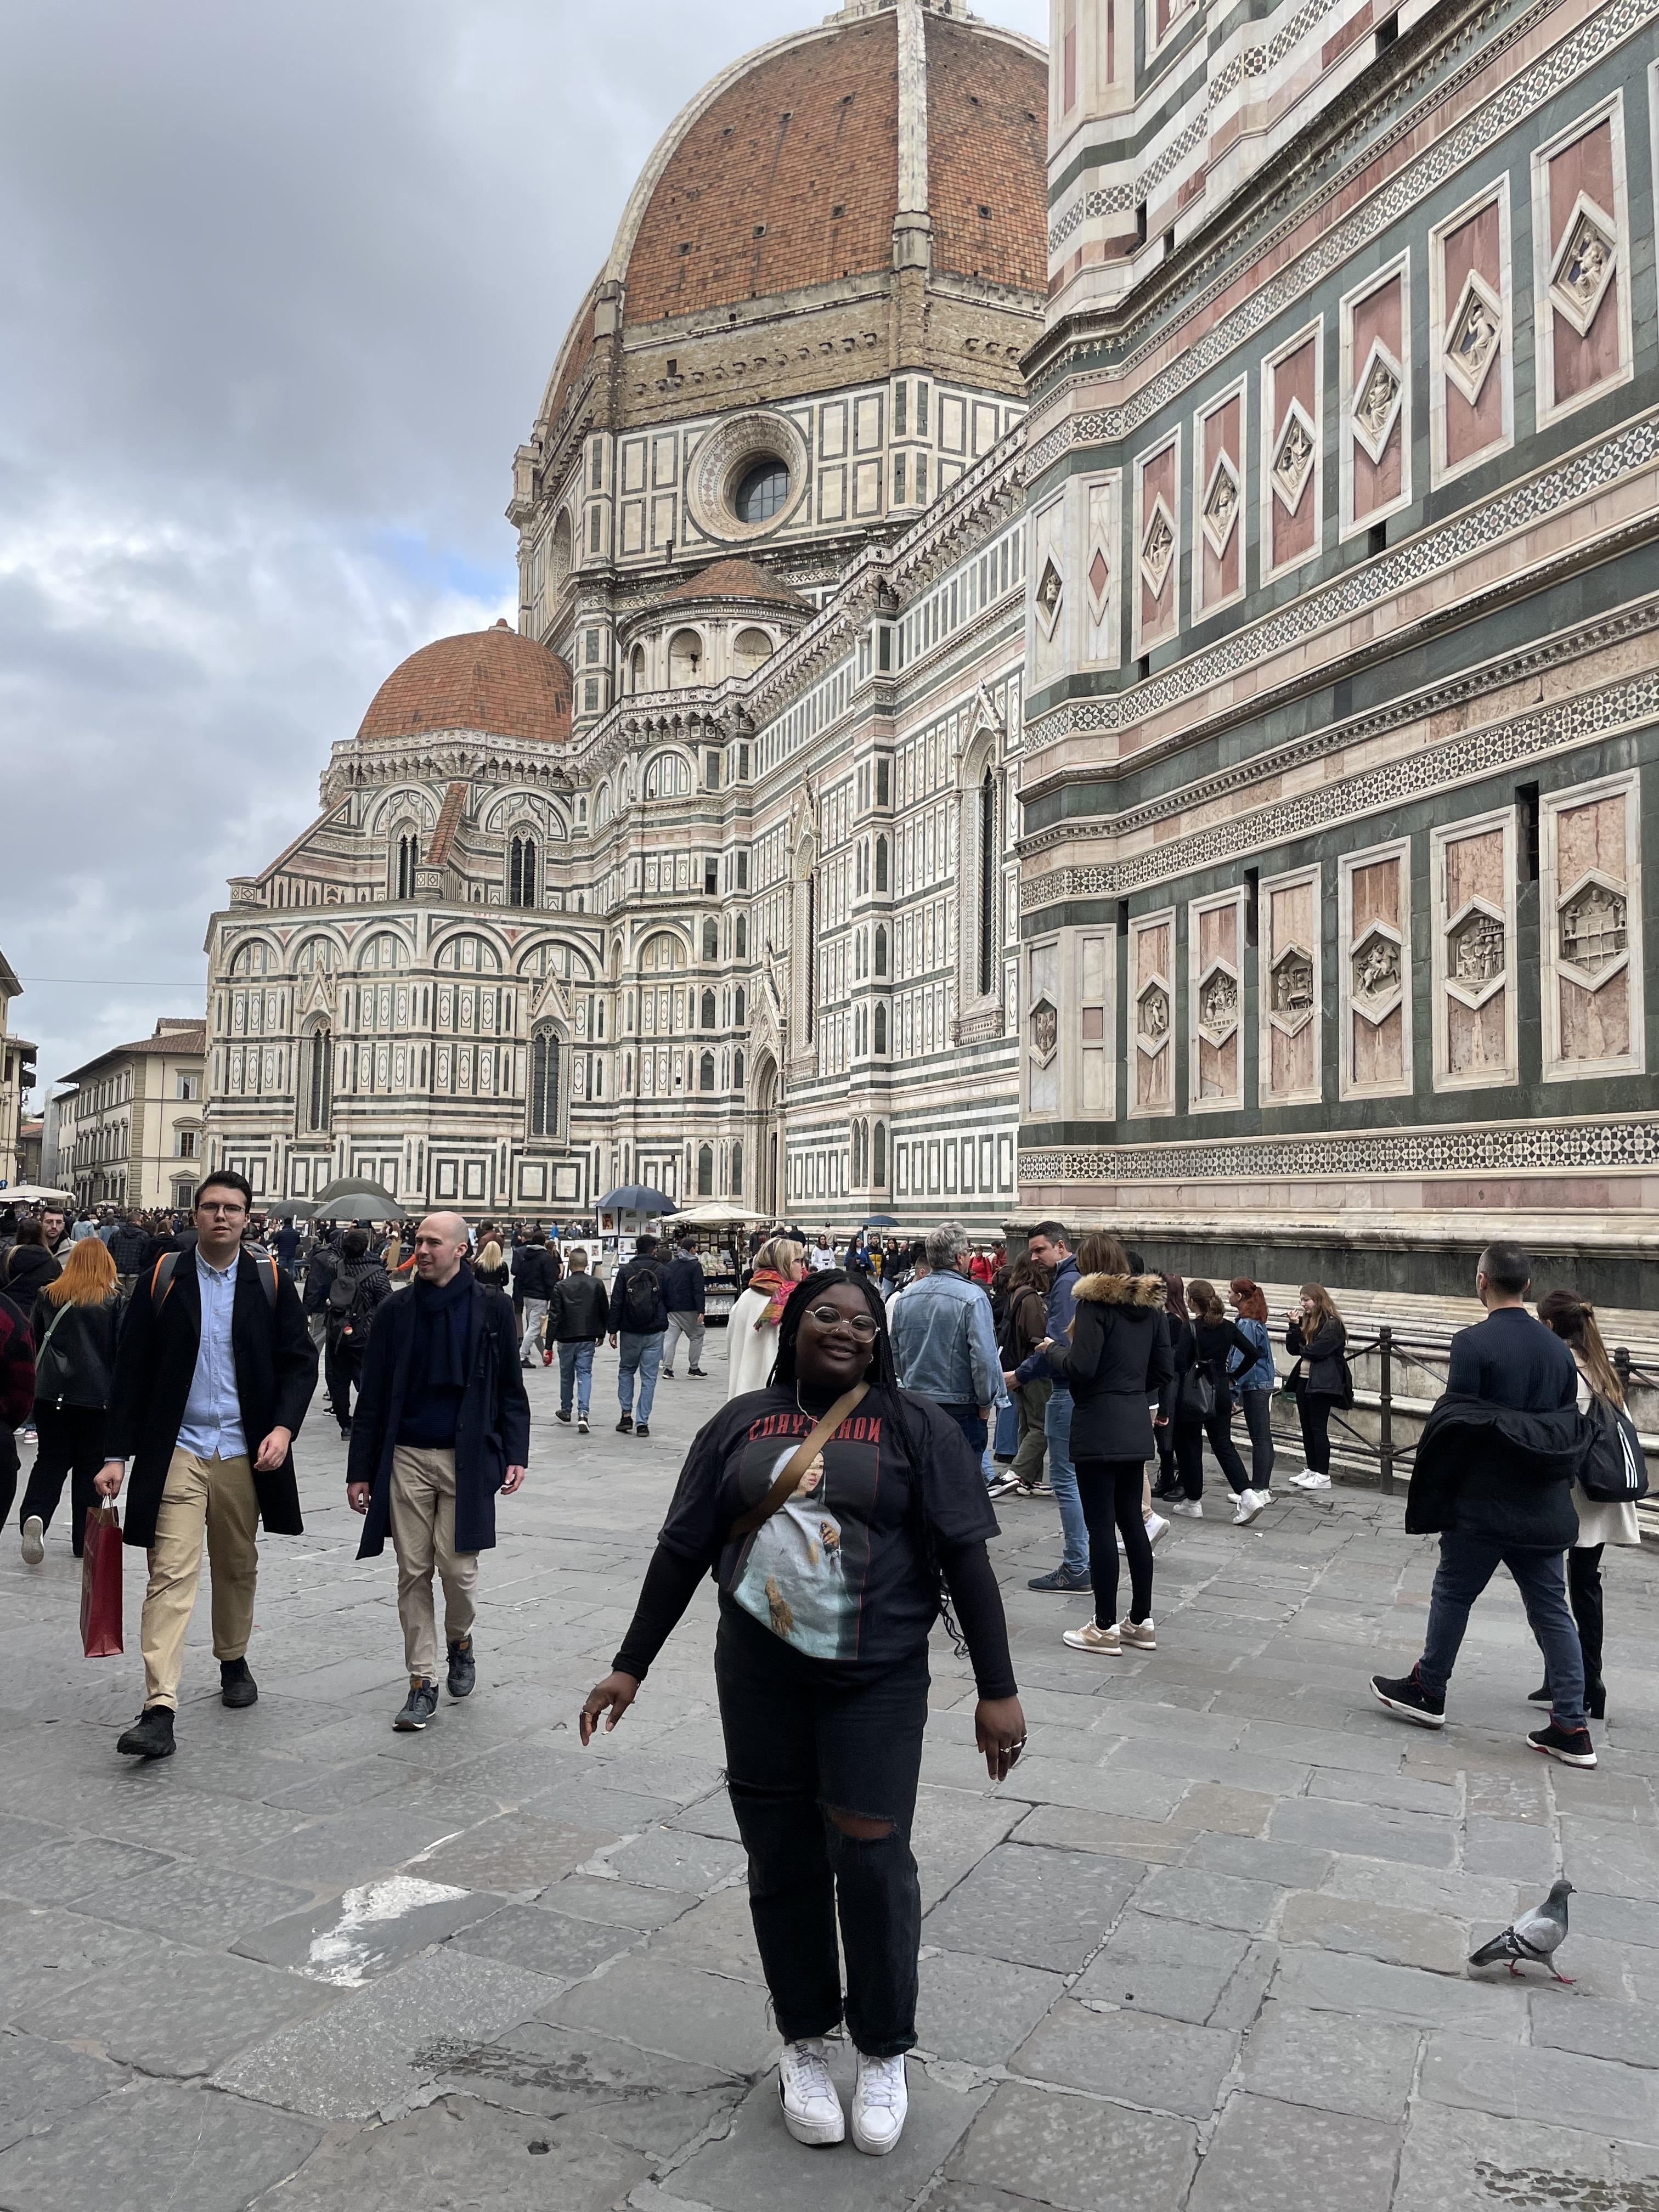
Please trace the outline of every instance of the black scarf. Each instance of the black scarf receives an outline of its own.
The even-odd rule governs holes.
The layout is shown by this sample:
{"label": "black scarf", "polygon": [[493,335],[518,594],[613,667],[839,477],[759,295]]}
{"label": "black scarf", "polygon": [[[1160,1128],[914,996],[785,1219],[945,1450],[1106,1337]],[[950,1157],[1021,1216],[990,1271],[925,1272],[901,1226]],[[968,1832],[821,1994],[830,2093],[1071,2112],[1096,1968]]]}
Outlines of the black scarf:
{"label": "black scarf", "polygon": [[466,1349],[471,1315],[473,1278],[464,1265],[447,1285],[438,1286],[417,1278],[411,1291],[416,1301],[412,1370],[428,1389],[460,1392],[466,1381]]}

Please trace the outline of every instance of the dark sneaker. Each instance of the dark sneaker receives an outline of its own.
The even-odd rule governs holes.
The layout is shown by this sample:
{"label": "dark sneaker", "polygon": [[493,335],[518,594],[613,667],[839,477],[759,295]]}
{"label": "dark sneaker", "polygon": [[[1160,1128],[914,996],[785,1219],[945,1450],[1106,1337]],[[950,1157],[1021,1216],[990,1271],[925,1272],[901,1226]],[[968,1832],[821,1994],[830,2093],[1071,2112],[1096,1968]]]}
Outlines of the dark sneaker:
{"label": "dark sneaker", "polygon": [[1552,1692],[1547,1680],[1539,1688],[1528,1694],[1527,1701],[1540,1705],[1549,1705],[1552,1702]]}
{"label": "dark sneaker", "polygon": [[471,1694],[476,1684],[477,1672],[471,1638],[468,1637],[463,1642],[448,1645],[447,1686],[451,1698],[462,1698]]}
{"label": "dark sneaker", "polygon": [[570,1411],[566,1408],[556,1408],[555,1418],[562,1424],[568,1425],[572,1418]]}
{"label": "dark sneaker", "polygon": [[635,1434],[640,1437],[647,1437],[650,1433],[648,1424],[643,1420],[640,1420],[635,1429]]}
{"label": "dark sneaker", "polygon": [[257,1686],[244,1657],[221,1664],[222,1688],[222,1702],[226,1707],[242,1708],[252,1705],[258,1699]]}
{"label": "dark sneaker", "polygon": [[351,1435],[351,1430],[349,1425],[341,1424],[339,1429],[340,1440],[349,1442]]}
{"label": "dark sneaker", "polygon": [[617,1432],[624,1434],[631,1432],[634,1427],[634,1421],[631,1413],[624,1413],[617,1424]]}
{"label": "dark sneaker", "polygon": [[664,1368],[659,1370],[659,1380],[672,1380],[676,1379],[672,1369]]}
{"label": "dark sneaker", "polygon": [[706,1379],[708,1371],[692,1366],[688,1371],[690,1376],[699,1379]]}
{"label": "dark sneaker", "polygon": [[578,1417],[577,1426],[578,1433],[584,1436],[589,1434],[589,1422],[586,1413]]}
{"label": "dark sneaker", "polygon": [[1091,1590],[1092,1585],[1088,1570],[1071,1571],[1063,1565],[1046,1576],[1032,1578],[1028,1583],[1028,1588],[1036,1591],[1054,1594],[1073,1594]]}
{"label": "dark sneaker", "polygon": [[399,1732],[410,1732],[423,1729],[436,1714],[439,1700],[437,1683],[411,1678],[409,1697],[404,1707],[394,1718],[393,1728]]}
{"label": "dark sneaker", "polygon": [[146,1759],[155,1759],[173,1755],[176,1748],[174,1738],[174,1714],[172,1709],[159,1705],[144,1708],[135,1725],[119,1737],[116,1747],[118,1753]]}
{"label": "dark sneaker", "polygon": [[1565,1765],[1583,1768],[1594,1768],[1597,1763],[1596,1754],[1587,1729],[1565,1729],[1553,1722],[1544,1729],[1529,1734],[1528,1740],[1535,1750]]}
{"label": "dark sneaker", "polygon": [[1371,1677],[1370,1687],[1380,1703],[1396,1716],[1426,1728],[1438,1729],[1445,1725],[1445,1696],[1433,1696],[1421,1686],[1415,1667],[1410,1675],[1401,1678]]}

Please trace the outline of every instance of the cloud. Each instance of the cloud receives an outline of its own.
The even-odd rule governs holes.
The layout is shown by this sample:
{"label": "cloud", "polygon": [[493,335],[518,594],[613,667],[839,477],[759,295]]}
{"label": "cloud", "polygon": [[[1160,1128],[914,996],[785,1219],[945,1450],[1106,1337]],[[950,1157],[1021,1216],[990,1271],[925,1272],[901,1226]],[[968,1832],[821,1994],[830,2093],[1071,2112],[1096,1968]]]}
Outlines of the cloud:
{"label": "cloud", "polygon": [[[40,1043],[43,1085],[109,1045],[203,1005],[204,927],[230,876],[261,867],[313,817],[319,773],[392,665],[428,638],[514,612],[514,538],[503,518],[513,451],[528,429],[560,343],[653,143],[682,103],[726,61],[821,12],[786,0],[615,0],[605,9],[561,0],[289,0],[272,9],[202,0],[25,0],[9,13],[7,66],[0,88],[0,711],[8,836],[0,891],[0,945],[27,984],[12,1023]],[[981,11],[1042,36],[1044,0],[1010,0]],[[130,988],[46,979],[131,978]]]}

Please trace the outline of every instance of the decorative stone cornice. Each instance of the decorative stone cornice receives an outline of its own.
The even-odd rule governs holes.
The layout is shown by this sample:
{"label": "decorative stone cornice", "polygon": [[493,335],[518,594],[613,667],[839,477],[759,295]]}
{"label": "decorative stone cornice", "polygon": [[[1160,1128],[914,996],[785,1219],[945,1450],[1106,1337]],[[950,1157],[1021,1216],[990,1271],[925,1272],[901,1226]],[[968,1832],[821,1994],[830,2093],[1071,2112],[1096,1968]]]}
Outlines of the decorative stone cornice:
{"label": "decorative stone cornice", "polygon": [[530,785],[562,794],[574,787],[566,749],[554,750],[544,743],[456,730],[397,738],[351,738],[336,742],[319,783],[323,806],[331,809],[355,791],[403,781],[448,783],[458,779]]}

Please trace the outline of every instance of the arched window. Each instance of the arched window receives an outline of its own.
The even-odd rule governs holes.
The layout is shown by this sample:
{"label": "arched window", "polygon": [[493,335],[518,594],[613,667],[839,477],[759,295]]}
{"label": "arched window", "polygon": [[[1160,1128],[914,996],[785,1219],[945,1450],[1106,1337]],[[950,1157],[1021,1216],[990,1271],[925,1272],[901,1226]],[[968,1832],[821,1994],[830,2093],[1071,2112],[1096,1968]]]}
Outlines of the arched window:
{"label": "arched window", "polygon": [[872,1181],[872,1186],[878,1189],[885,1188],[887,1178],[887,1134],[884,1124],[878,1121],[874,1127]]}
{"label": "arched window", "polygon": [[888,889],[889,869],[888,865],[888,842],[885,836],[877,838],[875,850],[875,890],[878,894],[884,894]]}
{"label": "arched window", "polygon": [[703,990],[701,998],[700,1026],[705,1030],[713,1030],[717,1024],[715,994],[712,988]]}
{"label": "arched window", "polygon": [[690,763],[678,752],[665,751],[655,755],[647,767],[644,790],[647,799],[686,797],[691,792],[691,773]]}
{"label": "arched window", "polygon": [[747,627],[738,631],[733,641],[732,659],[734,672],[740,677],[752,674],[769,659],[774,649],[772,640],[765,632],[756,628]]}
{"label": "arched window", "polygon": [[715,1060],[712,1051],[704,1051],[701,1055],[699,1063],[698,1085],[700,1091],[712,1093],[715,1088]]}
{"label": "arched window", "polygon": [[884,1003],[877,1003],[874,1018],[874,1051],[877,1055],[884,1055],[888,1048],[888,1020],[887,1009]]}
{"label": "arched window", "polygon": [[325,1024],[313,1030],[307,1042],[308,1063],[306,1073],[307,1131],[313,1133],[325,1132],[331,1125],[332,1056],[331,1032]]}
{"label": "arched window", "polygon": [[600,785],[595,795],[593,811],[595,828],[602,828],[609,823],[611,814],[611,795],[609,782]]}
{"label": "arched window", "polygon": [[647,685],[647,657],[644,644],[636,644],[632,652],[629,665],[629,689],[635,694],[644,692]]}
{"label": "arched window", "polygon": [[418,857],[417,838],[412,831],[399,836],[396,842],[396,896],[401,901],[412,898],[415,888],[415,872]]}
{"label": "arched window", "polygon": [[703,665],[703,641],[698,632],[688,629],[677,631],[670,641],[669,664],[671,685],[677,688],[696,684],[700,681]]}
{"label": "arched window", "polygon": [[530,1101],[530,1135],[533,1138],[552,1138],[557,1134],[559,1094],[559,1042],[556,1032],[550,1026],[538,1027],[532,1036]]}
{"label": "arched window", "polygon": [[747,928],[746,917],[739,914],[735,921],[734,941],[735,957],[740,960],[747,958]]}
{"label": "arched window", "polygon": [[877,978],[884,978],[888,974],[888,933],[884,925],[878,925],[874,933],[873,973]]}
{"label": "arched window", "polygon": [[511,840],[509,850],[508,905],[516,908],[533,908],[536,903],[537,872],[537,846],[533,837],[515,836]]}
{"label": "arched window", "polygon": [[991,765],[988,763],[979,789],[978,976],[977,986],[981,997],[989,996],[994,988],[998,942],[997,896],[999,866],[995,778]]}
{"label": "arched window", "polygon": [[696,1190],[699,1197],[712,1197],[714,1194],[714,1153],[712,1145],[703,1144],[698,1150],[696,1169]]}
{"label": "arched window", "polygon": [[744,988],[740,985],[736,988],[733,996],[733,1025],[739,1028],[744,1025],[746,1016],[746,1000]]}
{"label": "arched window", "polygon": [[744,1054],[742,1049],[738,1049],[734,1054],[733,1064],[733,1086],[741,1091],[744,1080]]}
{"label": "arched window", "polygon": [[733,1142],[731,1152],[730,1189],[732,1196],[742,1196],[744,1184],[744,1152],[741,1142]]}
{"label": "arched window", "polygon": [[719,957],[718,938],[718,927],[715,920],[712,917],[706,917],[703,922],[702,935],[702,957],[705,961],[714,961]]}

